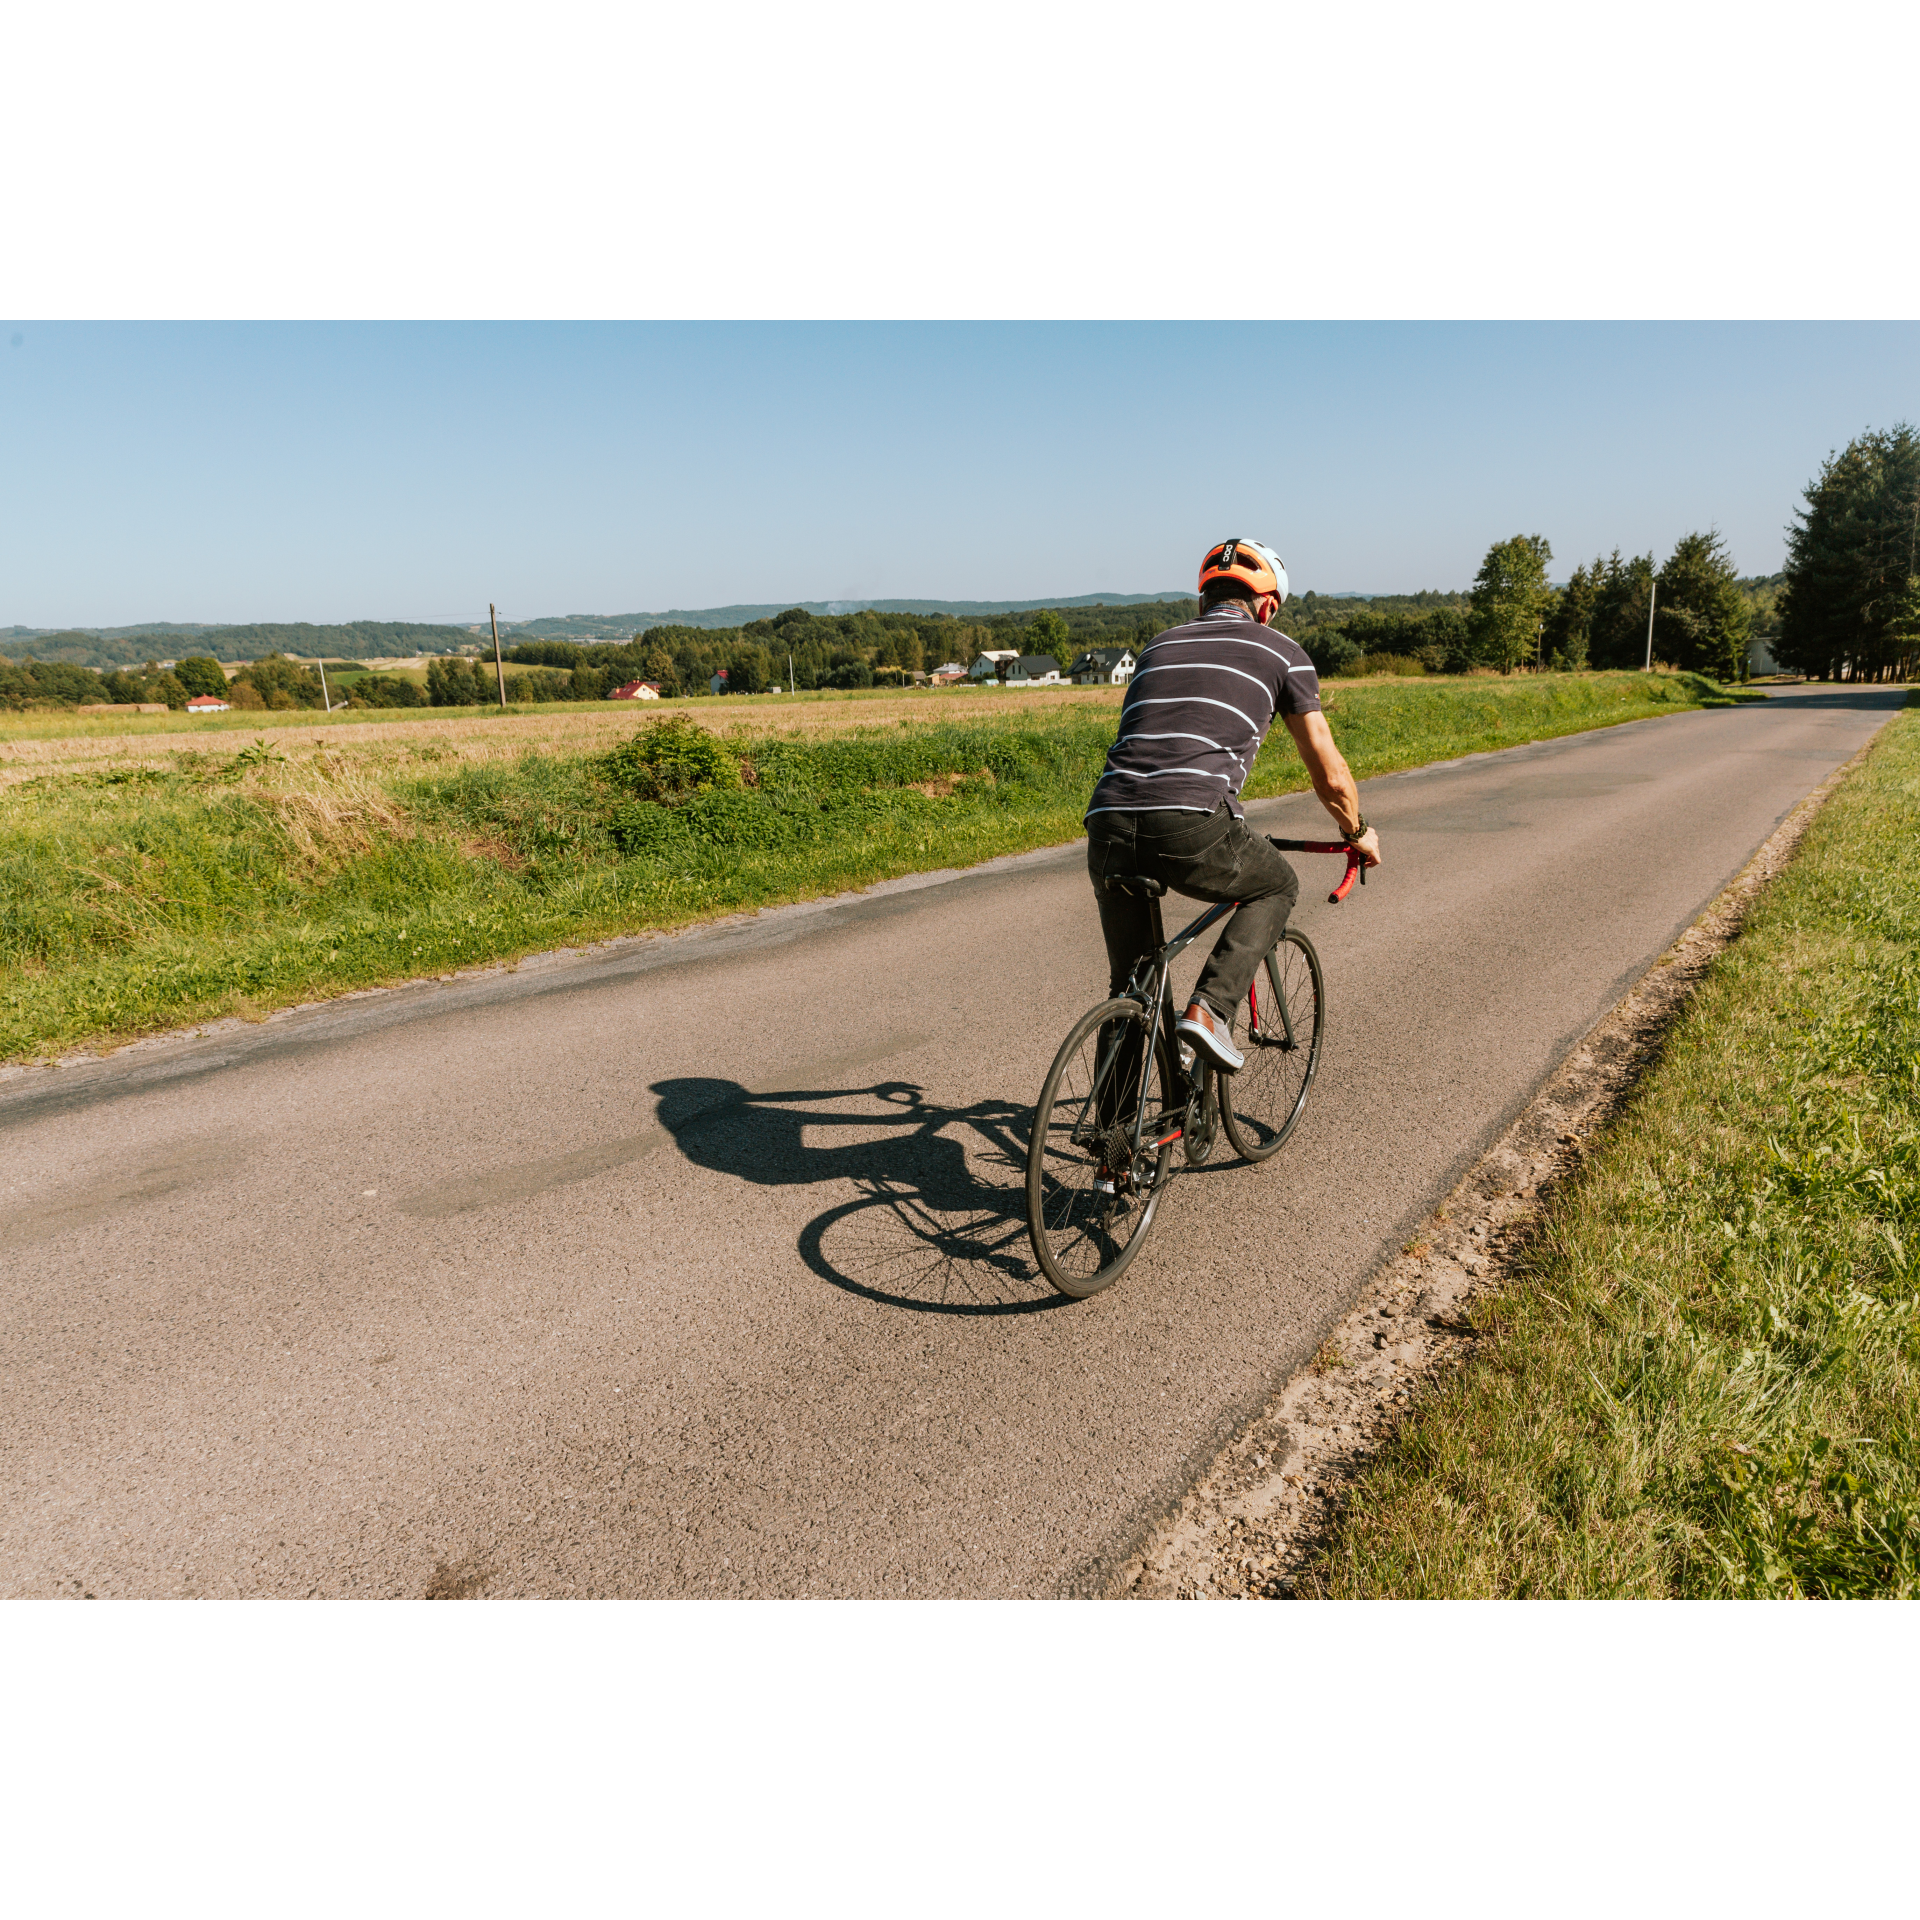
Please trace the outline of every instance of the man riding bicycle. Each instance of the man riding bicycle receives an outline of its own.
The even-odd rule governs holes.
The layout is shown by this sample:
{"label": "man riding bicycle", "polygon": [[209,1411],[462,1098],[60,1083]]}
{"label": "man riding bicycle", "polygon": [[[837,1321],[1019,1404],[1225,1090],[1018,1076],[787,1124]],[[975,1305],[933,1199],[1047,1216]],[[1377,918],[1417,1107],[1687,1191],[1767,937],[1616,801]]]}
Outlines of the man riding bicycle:
{"label": "man riding bicycle", "polygon": [[1228,1073],[1244,1065],[1232,1029],[1259,964],[1281,935],[1298,895],[1298,879],[1284,855],[1246,826],[1239,793],[1276,712],[1285,720],[1322,804],[1368,867],[1380,864],[1379,840],[1361,814],[1356,784],[1326,725],[1313,663],[1297,642],[1270,629],[1288,591],[1285,567],[1271,548],[1235,538],[1212,547],[1200,566],[1200,617],[1161,634],[1143,650],[1123,704],[1119,731],[1087,810],[1088,860],[1109,959],[1111,994],[1123,992],[1138,960],[1156,946],[1150,903],[1132,893],[1108,890],[1108,877],[1143,874],[1184,895],[1208,902],[1237,901],[1177,1026],[1179,1037]]}

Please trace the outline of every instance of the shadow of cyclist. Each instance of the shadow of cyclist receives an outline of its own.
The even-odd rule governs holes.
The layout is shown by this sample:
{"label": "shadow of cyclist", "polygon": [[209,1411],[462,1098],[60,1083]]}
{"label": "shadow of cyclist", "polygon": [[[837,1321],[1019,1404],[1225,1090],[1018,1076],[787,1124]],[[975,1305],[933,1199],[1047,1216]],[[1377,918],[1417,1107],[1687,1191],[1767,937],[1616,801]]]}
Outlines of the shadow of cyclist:
{"label": "shadow of cyclist", "polygon": [[877,1302],[917,1312],[1005,1316],[1071,1305],[1035,1271],[1026,1241],[1024,1179],[1028,1109],[993,1099],[956,1109],[928,1102],[917,1084],[891,1080],[863,1088],[791,1089],[757,1094],[732,1080],[690,1076],[654,1082],[659,1120],[689,1161],[765,1187],[850,1182],[858,1193],[815,1216],[801,1233],[798,1250],[810,1269],[840,1288]]}

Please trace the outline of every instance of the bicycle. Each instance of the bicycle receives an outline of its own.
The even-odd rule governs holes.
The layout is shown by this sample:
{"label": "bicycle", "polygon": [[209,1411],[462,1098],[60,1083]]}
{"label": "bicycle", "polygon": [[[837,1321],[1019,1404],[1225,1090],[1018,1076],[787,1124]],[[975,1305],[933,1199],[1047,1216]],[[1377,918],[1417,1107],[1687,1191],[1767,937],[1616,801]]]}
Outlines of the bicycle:
{"label": "bicycle", "polygon": [[[1142,1248],[1172,1174],[1175,1143],[1191,1167],[1208,1161],[1221,1129],[1242,1157],[1257,1164],[1273,1157],[1297,1128],[1319,1061],[1324,1025],[1324,982],[1319,956],[1307,936],[1291,925],[1264,958],[1249,989],[1243,1068],[1224,1074],[1177,1037],[1169,977],[1172,962],[1239,902],[1218,902],[1167,941],[1159,903],[1168,887],[1145,875],[1123,875],[1104,883],[1148,900],[1155,948],[1137,963],[1123,993],[1090,1010],[1072,1029],[1049,1070],[1035,1109],[1028,1147],[1026,1190],[1029,1237],[1042,1271],[1061,1293],[1084,1300],[1115,1282]],[[1328,899],[1338,905],[1365,874],[1364,857],[1346,843],[1273,839],[1281,851],[1346,854],[1347,871]]]}

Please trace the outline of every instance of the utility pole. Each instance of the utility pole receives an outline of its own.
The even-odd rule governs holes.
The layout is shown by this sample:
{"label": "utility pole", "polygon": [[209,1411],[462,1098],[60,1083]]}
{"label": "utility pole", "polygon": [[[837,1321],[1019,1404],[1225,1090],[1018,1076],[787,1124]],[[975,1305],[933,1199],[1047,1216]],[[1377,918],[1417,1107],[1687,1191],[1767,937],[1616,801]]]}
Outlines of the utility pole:
{"label": "utility pole", "polygon": [[792,655],[789,651],[789,695],[795,694],[797,690],[794,674]]}
{"label": "utility pole", "polygon": [[498,683],[500,710],[505,711],[507,704],[504,681],[504,672],[497,625],[497,614],[494,604],[490,603],[489,608]]}
{"label": "utility pole", "polygon": [[1655,605],[1657,600],[1657,577],[1650,582],[1650,597],[1645,670],[1651,672]]}
{"label": "utility pole", "polygon": [[326,712],[331,713],[330,696],[327,687],[324,664],[324,659],[320,659],[317,664],[323,690],[323,704]]}

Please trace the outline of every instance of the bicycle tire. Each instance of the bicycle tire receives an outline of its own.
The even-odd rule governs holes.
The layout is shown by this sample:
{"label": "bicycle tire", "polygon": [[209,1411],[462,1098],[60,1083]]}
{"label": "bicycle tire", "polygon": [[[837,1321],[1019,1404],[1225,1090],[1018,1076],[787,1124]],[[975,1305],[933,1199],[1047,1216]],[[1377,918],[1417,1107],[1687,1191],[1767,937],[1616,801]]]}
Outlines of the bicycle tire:
{"label": "bicycle tire", "polygon": [[1143,1155],[1153,1155],[1151,1182],[1145,1189],[1100,1196],[1093,1187],[1102,1165],[1101,1138],[1113,1149],[1123,1145],[1119,1124],[1100,1129],[1098,1111],[1090,1112],[1101,1055],[1101,1039],[1110,1022],[1125,1021],[1151,1034],[1150,1069],[1133,1078],[1134,1087],[1146,1080],[1150,1115],[1173,1112],[1174,1069],[1161,1027],[1136,1000],[1120,998],[1093,1008],[1074,1026],[1051,1065],[1034,1112],[1029,1142],[1026,1187],[1029,1235],[1037,1261],[1048,1280],[1069,1298],[1085,1299],[1114,1283],[1137,1256],[1153,1223],[1172,1160],[1173,1144],[1143,1145]]}
{"label": "bicycle tire", "polygon": [[[1325,1021],[1324,977],[1317,952],[1305,934],[1290,927],[1262,961],[1251,991],[1247,1034],[1241,1043],[1246,1063],[1237,1073],[1219,1076],[1222,1118],[1231,1143],[1244,1158],[1257,1164],[1270,1158],[1285,1144],[1300,1120],[1319,1064]],[[1291,1039],[1281,1012],[1283,1004],[1291,1020]]]}

